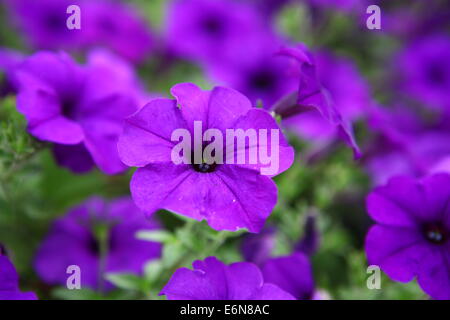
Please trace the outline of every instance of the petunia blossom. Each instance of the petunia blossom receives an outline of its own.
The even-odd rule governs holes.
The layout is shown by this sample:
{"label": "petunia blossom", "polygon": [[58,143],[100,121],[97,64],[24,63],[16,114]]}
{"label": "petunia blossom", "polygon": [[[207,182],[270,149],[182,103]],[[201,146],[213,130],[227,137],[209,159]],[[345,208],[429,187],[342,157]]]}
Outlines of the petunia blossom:
{"label": "petunia blossom", "polygon": [[180,268],[174,273],[169,281],[161,291],[160,295],[166,295],[168,300],[294,300],[293,296],[274,285],[265,281],[261,272],[257,266],[251,263],[245,262],[239,262],[226,265],[214,257],[209,257],[202,261],[198,260],[193,262],[194,271],[187,268]]}
{"label": "petunia blossom", "polygon": [[[359,158],[361,153],[354,136],[352,125],[352,119],[365,108],[361,103],[367,96],[364,83],[360,83],[360,79],[356,77],[353,66],[342,62],[331,61],[318,55],[320,62],[316,61],[315,55],[307,49],[305,45],[301,44],[295,47],[285,47],[279,50],[279,54],[294,59],[298,65],[294,69],[300,68],[297,91],[282,97],[271,109],[281,116],[284,126],[303,137],[315,140],[321,143],[338,137],[353,149],[354,157]],[[351,79],[352,90],[329,78],[338,79],[331,70]]]}
{"label": "petunia blossom", "polygon": [[93,197],[82,204],[72,209],[64,216],[54,222],[39,249],[34,261],[34,268],[42,280],[51,285],[65,285],[68,277],[67,268],[74,265],[79,267],[81,272],[81,287],[109,289],[113,286],[102,277],[107,273],[122,272],[142,275],[144,264],[148,261],[159,258],[162,246],[158,243],[136,239],[136,232],[143,230],[154,230],[159,228],[159,223],[154,219],[145,219],[143,214],[128,197],[107,201],[101,198]]}
{"label": "petunia blossom", "polygon": [[229,59],[230,56],[245,59],[252,48],[253,41],[264,35],[266,28],[264,20],[252,6],[237,1],[221,0],[212,1],[208,0],[173,0],[168,4],[166,23],[166,36],[168,47],[178,56],[196,61],[202,64],[218,64]]}
{"label": "petunia blossom", "polygon": [[32,292],[21,292],[19,288],[19,280],[18,275],[13,265],[6,255],[0,254],[0,300],[37,300],[36,294]]}
{"label": "petunia blossom", "polygon": [[278,257],[270,258],[262,264],[261,268],[265,281],[279,286],[280,288],[294,296],[298,300],[314,299],[318,297],[315,291],[315,286],[313,278],[312,269],[309,259],[304,253],[297,252],[290,255]]}
{"label": "petunia blossom", "polygon": [[[74,62],[67,54],[61,53],[39,52],[24,60],[15,70],[13,77],[14,84],[17,89],[17,108],[25,117],[28,122],[28,131],[39,140],[53,142],[58,163],[77,172],[83,172],[90,169],[95,164],[106,174],[116,174],[127,169],[118,158],[117,149],[117,139],[122,130],[123,119],[137,110],[142,98],[141,88],[131,68],[123,61],[104,51],[94,51],[89,56],[87,65],[81,66]],[[74,161],[75,157],[81,161]]]}
{"label": "petunia blossom", "polygon": [[450,163],[446,162],[450,155],[450,146],[448,142],[450,138],[450,117],[444,117],[431,122],[425,121],[409,108],[402,106],[388,108],[381,107],[372,109],[368,118],[368,124],[375,136],[368,148],[363,162],[372,179],[374,185],[380,185],[385,183],[392,177],[396,175],[408,175],[418,177],[422,177],[431,173],[440,172],[450,172]]}
{"label": "petunia blossom", "polygon": [[[24,0],[5,0],[11,23],[21,31],[29,45],[37,49],[54,50],[64,50],[76,52],[84,52],[93,48],[102,47],[110,49],[123,58],[133,62],[139,62],[145,59],[155,47],[156,41],[148,25],[145,20],[132,5],[112,0],[36,0],[32,1]],[[79,12],[80,28],[68,28],[66,24],[73,12],[67,13],[68,8],[75,5],[80,8]]]}
{"label": "petunia blossom", "polygon": [[[126,120],[124,131],[119,140],[118,149],[122,161],[129,166],[139,167],[131,179],[130,188],[135,203],[145,212],[150,213],[158,209],[165,209],[198,220],[206,220],[213,229],[220,230],[235,230],[245,228],[252,232],[259,232],[270,214],[276,202],[277,196],[276,186],[269,176],[260,173],[267,166],[259,160],[252,165],[248,160],[244,164],[216,163],[185,163],[175,164],[172,160],[172,151],[178,141],[172,140],[172,133],[178,129],[185,129],[194,137],[195,120],[201,123],[203,133],[208,129],[217,129],[224,138],[226,129],[259,130],[265,129],[267,134],[273,131],[280,132],[277,123],[267,111],[253,108],[249,100],[237,91],[223,87],[216,87],[211,91],[204,91],[193,84],[185,83],[174,86],[171,90],[176,99],[154,99]],[[272,176],[282,172],[291,166],[295,154],[283,135],[279,132],[278,155],[272,147],[268,137],[265,142],[259,139],[255,145],[249,146],[247,141],[244,146],[236,144],[229,154],[234,155],[240,154],[245,155],[250,151],[273,150],[274,156],[279,160],[278,168]],[[185,159],[190,161],[192,154],[184,154]],[[223,143],[223,155],[228,154]],[[208,146],[197,147],[200,151]]]}
{"label": "petunia blossom", "polygon": [[371,192],[367,199],[367,210],[376,223],[367,233],[365,248],[369,264],[378,265],[391,279],[401,282],[408,282],[416,278],[418,283],[425,293],[436,299],[450,299],[450,174],[442,173],[419,179],[403,176],[398,176],[391,179],[386,185],[378,187]]}
{"label": "petunia blossom", "polygon": [[427,37],[423,37],[414,41],[395,56],[393,60],[393,65],[394,75],[397,80],[397,88],[403,92],[407,98],[412,98],[422,102],[427,107],[436,110],[448,113],[450,109],[450,103],[448,99],[448,93],[450,90],[450,63],[447,58],[450,54],[450,41],[447,35],[441,34],[434,34]]}

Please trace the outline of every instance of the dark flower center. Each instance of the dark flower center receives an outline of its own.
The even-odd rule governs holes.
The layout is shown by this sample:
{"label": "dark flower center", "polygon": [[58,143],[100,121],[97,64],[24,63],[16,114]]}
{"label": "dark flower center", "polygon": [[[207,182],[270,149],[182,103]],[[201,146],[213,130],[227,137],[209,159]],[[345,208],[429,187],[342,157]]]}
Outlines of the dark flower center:
{"label": "dark flower center", "polygon": [[211,164],[203,163],[201,164],[193,164],[193,167],[195,171],[203,173],[210,173],[215,171],[217,166],[217,164],[215,163]]}
{"label": "dark flower center", "polygon": [[274,88],[276,83],[276,77],[274,73],[272,71],[268,70],[261,70],[256,72],[251,75],[249,80],[251,87],[261,91],[266,90],[270,90]]}
{"label": "dark flower center", "polygon": [[52,32],[57,31],[64,30],[63,27],[64,29],[66,25],[65,21],[66,22],[64,15],[60,14],[51,13],[45,17],[45,24]]}
{"label": "dark flower center", "polygon": [[98,241],[97,240],[93,235],[92,237],[90,237],[88,244],[89,251],[95,255],[99,255],[100,253],[100,246]]}
{"label": "dark flower center", "polygon": [[202,173],[210,173],[215,171],[218,165],[219,164],[215,163],[209,164],[205,162],[199,163],[195,163],[194,158],[194,153],[192,153],[191,156],[191,164],[195,171]]}
{"label": "dark flower center", "polygon": [[424,234],[427,240],[432,243],[437,244],[442,244],[446,242],[448,238],[448,233],[444,227],[439,223],[430,223],[425,226],[424,230]]}
{"label": "dark flower center", "polygon": [[447,79],[445,68],[439,65],[434,64],[429,67],[427,71],[427,75],[430,81],[435,84],[442,84],[446,82],[446,77]]}
{"label": "dark flower center", "polygon": [[213,16],[209,16],[202,21],[201,26],[202,28],[205,32],[206,33],[210,35],[216,35],[221,34],[224,28],[223,23],[217,17]]}
{"label": "dark flower center", "polygon": [[74,99],[70,98],[66,98],[61,101],[61,113],[67,118],[72,120],[76,120],[76,109],[75,107],[76,103]]}

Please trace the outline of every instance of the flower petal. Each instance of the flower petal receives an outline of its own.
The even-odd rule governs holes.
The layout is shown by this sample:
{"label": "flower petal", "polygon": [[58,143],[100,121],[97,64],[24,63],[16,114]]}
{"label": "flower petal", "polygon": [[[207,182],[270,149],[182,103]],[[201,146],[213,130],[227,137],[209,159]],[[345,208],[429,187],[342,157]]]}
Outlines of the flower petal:
{"label": "flower petal", "polygon": [[127,165],[141,167],[151,163],[170,162],[172,149],[175,143],[171,141],[171,136],[174,129],[187,128],[180,111],[176,106],[176,101],[167,99],[155,99],[150,102],[131,116],[126,119],[122,135],[120,136],[118,144],[118,150],[121,160]]}

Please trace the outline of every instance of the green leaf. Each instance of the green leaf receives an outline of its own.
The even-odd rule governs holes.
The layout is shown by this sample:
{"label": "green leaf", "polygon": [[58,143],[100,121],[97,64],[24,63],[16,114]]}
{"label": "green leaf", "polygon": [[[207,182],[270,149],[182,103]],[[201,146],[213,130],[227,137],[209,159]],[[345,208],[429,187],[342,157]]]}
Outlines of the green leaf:
{"label": "green leaf", "polygon": [[168,243],[174,241],[174,237],[173,236],[170,232],[159,230],[155,230],[153,231],[138,231],[136,234],[136,238],[142,240],[158,242],[164,243]]}
{"label": "green leaf", "polygon": [[111,282],[118,287],[122,289],[129,290],[136,290],[140,291],[142,287],[143,282],[142,278],[133,274],[125,273],[109,273],[105,275],[106,279]]}

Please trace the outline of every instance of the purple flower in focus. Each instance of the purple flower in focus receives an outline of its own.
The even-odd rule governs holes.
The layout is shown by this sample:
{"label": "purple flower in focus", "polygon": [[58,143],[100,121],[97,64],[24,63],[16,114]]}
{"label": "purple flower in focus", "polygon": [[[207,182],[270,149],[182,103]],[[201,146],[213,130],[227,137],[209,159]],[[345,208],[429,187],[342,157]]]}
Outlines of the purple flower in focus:
{"label": "purple flower in focus", "polygon": [[450,102],[448,98],[448,92],[450,92],[450,62],[448,58],[450,55],[450,38],[446,35],[435,34],[431,36],[417,40],[405,48],[394,60],[396,73],[399,78],[398,86],[405,94],[422,102],[429,107],[444,111],[449,112],[450,108]]}
{"label": "purple flower in focus", "polygon": [[169,47],[178,55],[184,58],[193,59],[203,63],[212,64],[218,64],[224,60],[228,60],[229,56],[245,58],[255,38],[259,38],[265,29],[260,15],[250,6],[237,2],[226,0],[174,0],[169,4],[167,22],[167,39]]}
{"label": "purple flower in focus", "polygon": [[19,288],[19,280],[18,275],[13,265],[10,261],[7,256],[0,254],[0,300],[37,300],[36,295],[32,292],[21,292]]}
{"label": "purple flower in focus", "polygon": [[[139,167],[131,179],[130,188],[134,201],[145,212],[150,213],[161,208],[198,220],[206,219],[211,227],[217,230],[235,230],[246,227],[250,232],[259,232],[276,203],[277,195],[276,184],[267,176],[258,172],[264,165],[260,162],[253,164],[230,164],[226,162],[222,164],[174,164],[171,157],[172,149],[178,143],[171,140],[173,130],[184,128],[194,137],[194,121],[201,121],[203,133],[209,128],[219,130],[225,138],[225,129],[267,129],[268,133],[272,129],[279,130],[276,122],[268,112],[254,108],[246,97],[234,90],[218,86],[211,91],[203,91],[193,84],[185,83],[174,86],[171,91],[176,100],[164,99],[156,99],[151,101],[133,115],[127,118],[123,134],[119,140],[118,147],[121,160],[129,166]],[[293,161],[294,152],[280,132],[279,143],[279,165],[277,174],[289,168]],[[245,149],[234,150],[234,154],[246,154],[249,148],[256,150],[267,147],[271,149],[271,145],[264,145],[259,143],[251,147],[246,143]],[[183,157],[189,158],[190,154]]]}
{"label": "purple flower in focus", "polygon": [[132,71],[125,63],[102,51],[96,51],[90,54],[87,66],[79,66],[67,55],[63,53],[57,54],[46,52],[39,52],[29,57],[14,70],[13,79],[18,92],[17,97],[17,108],[26,118],[28,122],[28,131],[38,139],[53,142],[58,162],[76,172],[83,172],[90,169],[94,163],[105,173],[114,174],[124,171],[126,167],[119,160],[116,146],[118,137],[122,130],[123,119],[137,110],[141,99],[140,87]]}
{"label": "purple flower in focus", "polygon": [[119,272],[133,273],[140,275],[146,262],[150,260],[159,258],[161,251],[161,246],[157,243],[136,239],[136,233],[141,230],[153,230],[159,228],[159,224],[153,219],[145,219],[143,213],[137,209],[132,200],[128,198],[123,198],[107,202],[100,198],[92,198],[84,203],[70,210],[67,215],[56,220],[53,224],[39,249],[34,262],[35,269],[38,274],[46,283],[54,285],[66,283],[67,277],[66,268],[71,265],[78,265],[81,270],[81,286],[94,289],[104,287],[109,288],[113,287],[109,282],[101,284],[104,279],[99,275],[106,273]]}
{"label": "purple flower in focus", "polygon": [[265,281],[261,272],[257,266],[251,263],[241,262],[226,265],[214,257],[208,257],[204,261],[198,260],[193,263],[194,271],[183,267],[177,270],[162,290],[160,294],[166,296],[168,300],[294,300],[292,296],[275,285]]}
{"label": "purple flower in focus", "polygon": [[[92,47],[105,46],[125,58],[134,62],[143,60],[154,47],[154,40],[144,20],[138,14],[134,8],[116,1],[104,0],[32,0],[5,0],[13,24],[24,34],[30,45],[38,49],[48,49],[82,51]],[[80,6],[81,29],[68,29],[66,23],[69,16],[66,11],[71,4]]]}
{"label": "purple flower in focus", "polygon": [[367,208],[370,216],[378,223],[368,231],[365,247],[369,264],[378,265],[393,281],[408,282],[416,278],[421,288],[434,299],[450,299],[450,174],[438,174],[418,180],[405,176],[392,178],[387,185],[378,187],[370,193],[367,199]]}

